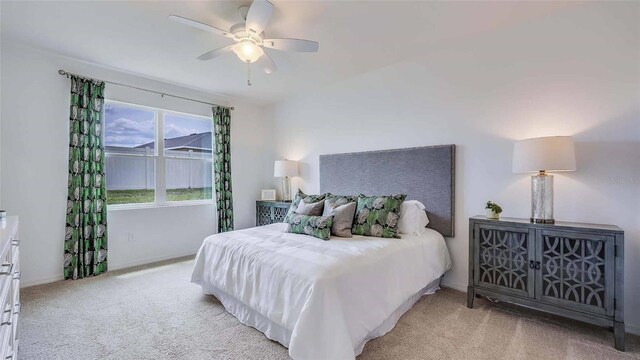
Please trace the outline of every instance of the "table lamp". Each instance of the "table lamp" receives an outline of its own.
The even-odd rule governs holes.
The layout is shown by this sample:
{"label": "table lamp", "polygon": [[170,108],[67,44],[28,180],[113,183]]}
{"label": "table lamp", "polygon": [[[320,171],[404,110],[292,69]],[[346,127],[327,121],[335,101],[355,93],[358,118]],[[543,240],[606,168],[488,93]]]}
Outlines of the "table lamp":
{"label": "table lamp", "polygon": [[576,171],[575,152],[573,138],[569,136],[553,136],[527,139],[515,142],[513,149],[513,161],[512,168],[514,173],[539,172],[531,177],[531,223],[554,223],[553,214],[553,198],[554,194],[553,183],[553,175],[546,173],[556,171]]}
{"label": "table lamp", "polygon": [[282,177],[282,191],[283,201],[291,201],[290,181],[290,177],[298,176],[298,161],[291,161],[284,159],[286,160],[279,160],[275,161],[274,168],[274,177]]}

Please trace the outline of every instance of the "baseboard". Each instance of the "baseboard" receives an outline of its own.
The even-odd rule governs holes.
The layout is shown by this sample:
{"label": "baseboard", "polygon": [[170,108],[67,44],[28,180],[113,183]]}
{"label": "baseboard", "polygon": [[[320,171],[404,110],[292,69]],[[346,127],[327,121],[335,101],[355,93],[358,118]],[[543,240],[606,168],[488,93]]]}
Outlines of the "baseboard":
{"label": "baseboard", "polygon": [[631,334],[640,336],[640,326],[635,324],[630,324],[626,323],[625,326],[625,332]]}
{"label": "baseboard", "polygon": [[119,270],[138,266],[143,265],[147,265],[152,263],[184,257],[189,256],[193,256],[197,253],[198,249],[197,249],[175,254],[165,256],[155,257],[140,259],[133,261],[122,263],[109,263],[109,271],[115,270]]}
{"label": "baseboard", "polygon": [[[181,253],[164,256],[147,258],[123,263],[109,263],[108,271],[112,271],[125,269],[142,265],[146,265],[167,260],[175,259],[189,256],[193,256],[197,253],[198,249],[191,250]],[[64,280],[63,279],[63,275],[59,273],[59,275],[47,277],[26,282],[21,280],[20,289],[25,288]]]}
{"label": "baseboard", "polygon": [[467,285],[456,284],[447,282],[442,282],[441,285],[443,287],[449,288],[466,293],[467,291]]}
{"label": "baseboard", "polygon": [[54,282],[61,281],[63,280],[63,276],[62,274],[54,276],[43,278],[31,281],[25,282],[25,281],[21,279],[20,282],[20,289],[25,288]]}

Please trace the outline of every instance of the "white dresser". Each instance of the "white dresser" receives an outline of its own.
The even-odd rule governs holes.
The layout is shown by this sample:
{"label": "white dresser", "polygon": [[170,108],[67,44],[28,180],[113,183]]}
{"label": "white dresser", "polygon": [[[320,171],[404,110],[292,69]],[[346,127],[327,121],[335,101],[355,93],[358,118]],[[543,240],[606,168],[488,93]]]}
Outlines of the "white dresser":
{"label": "white dresser", "polygon": [[18,319],[20,311],[19,284],[20,275],[19,258],[18,217],[12,216],[0,222],[0,302],[2,311],[1,315],[0,332],[0,353],[1,359],[13,360],[17,359],[18,345]]}

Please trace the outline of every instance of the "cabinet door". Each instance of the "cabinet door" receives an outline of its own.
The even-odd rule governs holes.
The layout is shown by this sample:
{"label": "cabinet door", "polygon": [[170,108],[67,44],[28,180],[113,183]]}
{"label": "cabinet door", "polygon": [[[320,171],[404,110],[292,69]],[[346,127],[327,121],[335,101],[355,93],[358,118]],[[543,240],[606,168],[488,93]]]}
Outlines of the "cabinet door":
{"label": "cabinet door", "polygon": [[278,222],[284,222],[284,219],[288,211],[289,207],[290,206],[286,204],[284,205],[278,205],[274,207],[273,222],[277,223]]}
{"label": "cabinet door", "polygon": [[510,227],[500,225],[476,224],[474,231],[474,258],[476,259],[474,269],[474,285],[512,295],[534,298],[534,274],[533,263],[535,256],[535,248],[533,244],[534,232],[526,228]]}
{"label": "cabinet door", "polygon": [[256,226],[260,226],[267,225],[272,223],[272,216],[273,206],[268,203],[262,203],[258,202],[256,205]]}
{"label": "cabinet door", "polygon": [[569,231],[537,230],[537,256],[541,264],[536,281],[536,299],[558,306],[611,316],[614,310],[613,306],[614,290],[614,239],[610,236]]}

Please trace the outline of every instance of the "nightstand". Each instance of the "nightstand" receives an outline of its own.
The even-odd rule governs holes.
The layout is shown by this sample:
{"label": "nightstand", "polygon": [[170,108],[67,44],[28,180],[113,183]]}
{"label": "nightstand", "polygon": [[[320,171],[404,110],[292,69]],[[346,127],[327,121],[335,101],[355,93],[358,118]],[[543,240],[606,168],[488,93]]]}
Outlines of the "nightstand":
{"label": "nightstand", "polygon": [[509,218],[490,220],[483,216],[477,216],[469,219],[469,266],[468,307],[472,309],[475,295],[480,295],[524,306],[597,325],[613,328],[616,349],[623,351],[625,331],[624,322],[624,233],[618,226],[581,223],[559,222],[552,224],[532,224],[529,219]]}
{"label": "nightstand", "polygon": [[256,203],[256,226],[261,226],[279,222],[283,222],[286,215],[291,205],[291,201],[262,201],[258,200]]}

